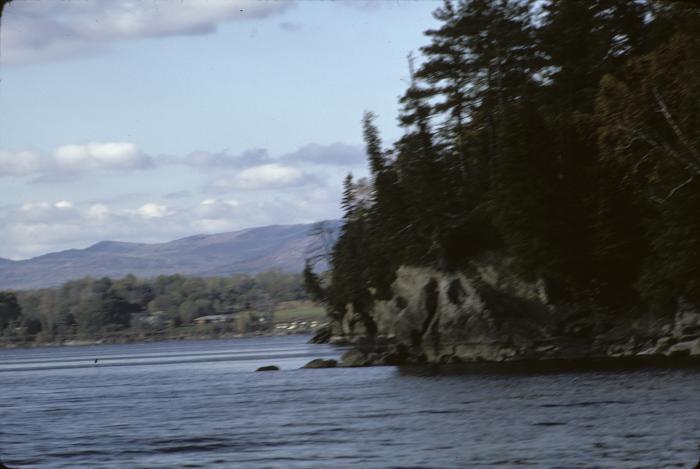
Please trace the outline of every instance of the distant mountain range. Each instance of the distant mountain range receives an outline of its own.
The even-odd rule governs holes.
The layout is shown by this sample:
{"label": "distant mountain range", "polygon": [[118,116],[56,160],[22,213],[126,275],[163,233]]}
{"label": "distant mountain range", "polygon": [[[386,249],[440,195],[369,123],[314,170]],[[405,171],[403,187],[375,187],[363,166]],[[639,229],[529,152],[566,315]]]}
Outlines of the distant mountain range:
{"label": "distant mountain range", "polygon": [[[315,241],[309,234],[312,224],[294,225],[274,225],[212,235],[197,235],[164,243],[152,244],[108,241],[99,242],[85,249],[74,249],[42,255],[31,259],[16,261],[0,258],[0,289],[27,289],[59,285],[67,281],[88,276],[118,278],[131,274],[141,277],[152,277],[157,275],[178,273],[195,276],[224,276],[236,273],[254,273],[275,269],[300,273]],[[328,221],[328,225],[336,237],[340,226],[340,221]]]}

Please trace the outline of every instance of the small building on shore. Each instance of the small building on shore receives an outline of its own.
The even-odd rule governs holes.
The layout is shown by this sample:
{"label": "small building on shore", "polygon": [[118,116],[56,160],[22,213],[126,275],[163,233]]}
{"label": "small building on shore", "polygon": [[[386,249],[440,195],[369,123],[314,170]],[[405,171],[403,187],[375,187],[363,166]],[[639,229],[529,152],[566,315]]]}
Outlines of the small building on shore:
{"label": "small building on shore", "polygon": [[226,323],[231,322],[235,319],[236,315],[232,313],[230,314],[225,314],[207,315],[198,317],[194,319],[194,323],[198,325],[220,323]]}

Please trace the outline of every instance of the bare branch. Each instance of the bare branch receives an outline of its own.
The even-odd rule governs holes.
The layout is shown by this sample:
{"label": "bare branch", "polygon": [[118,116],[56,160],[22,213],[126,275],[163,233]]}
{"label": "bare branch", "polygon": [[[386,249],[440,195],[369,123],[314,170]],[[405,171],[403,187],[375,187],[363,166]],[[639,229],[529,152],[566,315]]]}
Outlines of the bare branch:
{"label": "bare branch", "polygon": [[633,133],[637,136],[636,137],[654,147],[660,148],[690,171],[700,175],[700,165],[684,157],[665,142],[657,141],[650,137],[644,132],[638,130]]}
{"label": "bare branch", "polygon": [[664,203],[680,190],[693,182],[695,178],[695,175],[691,176],[687,180],[673,188],[664,199],[661,200],[660,203]]}
{"label": "bare branch", "polygon": [[659,109],[676,136],[694,158],[700,161],[700,156],[695,148],[690,144],[673,118],[663,98],[656,87],[653,87],[653,93],[656,101],[659,106]]}
{"label": "bare branch", "polygon": [[414,228],[414,224],[411,223],[400,230],[395,234],[399,235],[410,229]]}
{"label": "bare branch", "polygon": [[635,174],[639,171],[639,167],[650,157],[654,150],[654,149],[653,149],[648,152],[634,165],[633,169],[633,173]]}

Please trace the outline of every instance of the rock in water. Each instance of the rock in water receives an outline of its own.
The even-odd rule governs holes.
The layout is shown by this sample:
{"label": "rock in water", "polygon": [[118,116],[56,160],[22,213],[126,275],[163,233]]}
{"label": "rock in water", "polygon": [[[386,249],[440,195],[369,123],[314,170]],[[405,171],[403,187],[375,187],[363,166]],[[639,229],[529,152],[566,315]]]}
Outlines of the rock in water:
{"label": "rock in water", "polygon": [[341,358],[342,366],[354,367],[369,366],[371,362],[366,354],[361,351],[357,349],[351,349],[346,352]]}
{"label": "rock in water", "polygon": [[347,338],[343,336],[333,336],[329,339],[328,343],[331,345],[340,346],[344,346],[351,345],[352,342]]}
{"label": "rock in water", "polygon": [[320,327],[316,332],[314,336],[310,339],[309,343],[316,344],[323,344],[328,343],[332,336],[332,327],[328,324]]}
{"label": "rock in water", "polygon": [[319,359],[321,358],[312,360],[301,368],[333,368],[337,366],[337,361],[333,359]]}
{"label": "rock in water", "polygon": [[269,365],[267,366],[263,366],[258,368],[256,371],[278,371],[281,369],[277,366],[273,365]]}

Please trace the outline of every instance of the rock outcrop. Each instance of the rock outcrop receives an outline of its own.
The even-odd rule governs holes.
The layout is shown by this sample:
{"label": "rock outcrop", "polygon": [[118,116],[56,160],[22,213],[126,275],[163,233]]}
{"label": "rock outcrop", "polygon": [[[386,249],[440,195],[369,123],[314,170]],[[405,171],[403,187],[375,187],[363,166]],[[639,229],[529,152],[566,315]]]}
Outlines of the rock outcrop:
{"label": "rock outcrop", "polygon": [[332,337],[332,328],[329,323],[328,325],[324,325],[318,328],[312,339],[310,339],[309,343],[315,344],[328,343]]}
{"label": "rock outcrop", "polygon": [[372,315],[377,327],[377,337],[367,338],[351,310],[342,321],[332,324],[333,337],[329,338],[330,343],[349,339],[355,347],[343,356],[341,364],[345,366],[358,366],[421,363],[458,363],[620,357],[700,357],[700,313],[690,307],[681,307],[673,319],[636,314],[634,319],[597,316],[574,305],[556,305],[549,301],[544,282],[539,279],[528,280],[515,276],[509,259],[494,257],[473,263],[468,270],[447,273],[428,268],[403,266],[398,271],[390,300],[374,302]]}
{"label": "rock outcrop", "polygon": [[337,366],[338,362],[333,359],[321,359],[320,358],[312,360],[302,367],[307,369],[324,368],[333,368]]}
{"label": "rock outcrop", "polygon": [[266,365],[268,366],[263,366],[258,368],[256,371],[260,372],[269,371],[278,371],[281,369],[277,366],[273,365]]}

